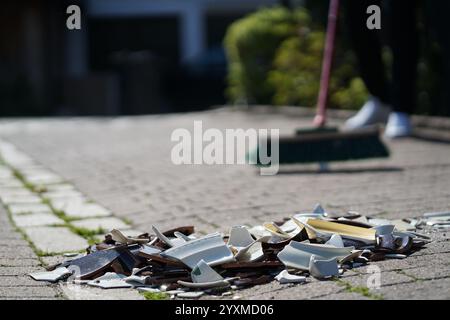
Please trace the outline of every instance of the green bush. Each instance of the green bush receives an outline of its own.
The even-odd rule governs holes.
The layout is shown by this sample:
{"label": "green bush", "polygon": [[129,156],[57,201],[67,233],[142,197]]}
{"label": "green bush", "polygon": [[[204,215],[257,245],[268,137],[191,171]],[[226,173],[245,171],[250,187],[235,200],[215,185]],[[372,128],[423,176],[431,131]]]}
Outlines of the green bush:
{"label": "green bush", "polygon": [[[315,105],[318,95],[324,39],[324,32],[314,27],[307,11],[303,9],[290,10],[280,7],[262,9],[236,22],[229,28],[225,40],[225,45],[229,62],[229,69],[227,95],[231,102],[241,102],[252,104],[297,105],[310,106]],[[354,69],[355,59],[349,51],[338,48],[330,86],[330,97],[329,106],[337,108],[359,108],[368,96],[362,81],[357,77]]]}
{"label": "green bush", "polygon": [[[275,89],[275,93],[271,102],[276,105],[293,105],[314,106],[316,103],[320,85],[320,79],[323,47],[325,35],[320,31],[313,31],[305,30],[299,38],[299,36],[286,39],[279,47],[275,55],[273,63],[273,68],[268,75],[268,81]],[[356,72],[353,67],[355,64],[355,58],[351,52],[339,48],[336,50],[335,61],[330,82],[328,107],[354,109],[360,108],[367,98],[367,92],[362,79],[356,77]]]}
{"label": "green bush", "polygon": [[264,8],[238,21],[231,25],[226,35],[224,42],[229,63],[228,85],[227,94],[228,98],[233,101],[244,101],[250,104],[260,103],[265,104],[271,103],[274,92],[274,88],[268,80],[268,74],[272,69],[274,55],[279,45],[288,38],[296,35],[300,27],[308,25],[310,23],[308,14],[303,10],[297,10],[293,11],[280,7]]}

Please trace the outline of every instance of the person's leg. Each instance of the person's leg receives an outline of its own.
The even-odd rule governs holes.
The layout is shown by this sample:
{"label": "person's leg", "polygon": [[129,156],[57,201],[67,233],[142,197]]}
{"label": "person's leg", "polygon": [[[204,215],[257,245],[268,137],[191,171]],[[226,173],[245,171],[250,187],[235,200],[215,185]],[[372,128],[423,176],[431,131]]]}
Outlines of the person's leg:
{"label": "person's leg", "polygon": [[391,137],[408,136],[411,132],[411,128],[409,116],[414,111],[416,102],[416,89],[417,73],[418,51],[417,9],[417,5],[416,0],[389,0],[390,15],[390,44],[392,51],[393,57],[392,76],[393,80],[392,87],[392,104],[393,112],[390,116],[386,129],[386,136]]}
{"label": "person's leg", "polygon": [[388,106],[390,102],[389,86],[386,74],[386,69],[382,59],[382,47],[380,34],[380,30],[371,30],[367,28],[367,20],[369,16],[366,9],[371,5],[381,5],[381,1],[377,0],[345,0],[343,4],[345,22],[347,31],[352,44],[353,49],[357,57],[360,74],[369,92],[372,97],[368,101],[357,114],[346,122],[347,129],[354,129],[378,123],[385,123],[390,111]]}
{"label": "person's leg", "polygon": [[345,12],[345,20],[352,47],[357,56],[360,74],[370,94],[380,99],[384,103],[389,104],[389,87],[385,71],[385,67],[382,58],[382,46],[380,38],[380,30],[369,30],[366,25],[368,16],[367,9],[370,5],[376,5],[380,6],[381,0],[345,0],[343,4]]}
{"label": "person's leg", "polygon": [[440,76],[442,92],[441,97],[440,106],[436,108],[443,115],[450,116],[450,38],[450,34],[448,26],[448,14],[450,11],[450,1],[446,0],[426,0],[427,20],[430,24],[437,40],[442,51],[442,63],[443,69]]}
{"label": "person's leg", "polygon": [[394,111],[412,114],[415,108],[418,54],[417,6],[416,0],[390,0],[391,18],[391,35],[390,44],[393,55],[393,65],[392,102],[392,106]]}

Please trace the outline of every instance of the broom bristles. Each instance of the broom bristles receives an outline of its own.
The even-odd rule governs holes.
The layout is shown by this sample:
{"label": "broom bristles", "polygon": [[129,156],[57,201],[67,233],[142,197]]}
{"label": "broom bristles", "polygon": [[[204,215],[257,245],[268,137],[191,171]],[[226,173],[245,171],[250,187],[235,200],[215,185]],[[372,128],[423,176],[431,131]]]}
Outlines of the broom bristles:
{"label": "broom bristles", "polygon": [[[284,164],[326,162],[355,160],[373,158],[385,158],[389,156],[389,151],[380,138],[380,134],[378,128],[372,128],[345,132],[347,131],[340,132],[332,128],[323,129],[299,130],[296,135],[287,137],[280,137],[279,144],[279,163]],[[260,166],[259,152],[258,148],[253,152],[257,152],[257,162]],[[269,153],[270,151],[270,138],[267,142]]]}

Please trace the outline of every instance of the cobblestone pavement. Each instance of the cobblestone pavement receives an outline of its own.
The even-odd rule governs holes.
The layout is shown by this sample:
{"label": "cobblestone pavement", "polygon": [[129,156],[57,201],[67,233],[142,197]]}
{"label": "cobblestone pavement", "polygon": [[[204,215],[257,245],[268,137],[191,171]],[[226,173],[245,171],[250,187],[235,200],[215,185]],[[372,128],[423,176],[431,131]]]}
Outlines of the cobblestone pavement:
{"label": "cobblestone pavement", "polygon": [[36,255],[23,238],[11,225],[4,209],[0,207],[0,230],[1,234],[0,239],[0,299],[33,299],[35,300],[58,299],[63,297],[57,287],[34,281],[26,275],[30,272],[39,271],[43,270],[41,263]]}
{"label": "cobblestone pavement", "polygon": [[[221,109],[198,113],[115,118],[111,119],[99,118],[4,120],[0,121],[0,139],[10,143],[67,182],[74,185],[76,190],[122,220],[112,217],[114,223],[131,223],[133,229],[150,231],[153,224],[163,229],[183,225],[195,225],[198,233],[228,230],[232,225],[241,224],[253,225],[290,216],[296,211],[309,210],[319,201],[329,211],[343,212],[353,210],[378,217],[397,218],[418,216],[430,211],[450,210],[450,149],[448,144],[411,139],[388,142],[392,153],[391,159],[333,164],[329,173],[317,173],[317,165],[283,167],[277,176],[260,176],[257,168],[241,165],[214,166],[198,165],[175,166],[171,161],[170,154],[174,143],[170,139],[172,131],[177,128],[185,128],[193,132],[193,120],[203,120],[203,128],[280,128],[282,133],[288,133],[300,126],[308,125],[310,118],[284,114],[253,113]],[[447,232],[436,232],[431,235],[434,241],[424,249],[403,260],[390,260],[373,263],[382,269],[381,290],[363,290],[369,276],[363,268],[345,273],[340,281],[312,281],[306,285],[289,286],[273,283],[237,292],[243,299],[372,299],[376,298],[395,299],[399,298],[416,299],[450,298],[450,238]],[[33,282],[23,276],[40,263],[35,254],[9,223],[5,211],[1,209],[0,266],[0,297],[54,297],[56,289]],[[98,221],[69,219],[59,216],[67,223],[62,227],[77,231],[76,222],[83,228],[99,228]],[[43,255],[40,260],[49,263],[60,258]],[[18,287],[15,293],[9,293],[9,285]]]}

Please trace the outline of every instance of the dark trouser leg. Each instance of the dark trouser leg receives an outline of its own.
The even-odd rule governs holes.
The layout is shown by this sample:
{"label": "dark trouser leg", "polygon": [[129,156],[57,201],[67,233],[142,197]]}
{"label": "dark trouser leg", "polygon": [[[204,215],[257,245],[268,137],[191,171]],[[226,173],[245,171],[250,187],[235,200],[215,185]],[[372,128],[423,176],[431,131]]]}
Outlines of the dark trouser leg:
{"label": "dark trouser leg", "polygon": [[389,32],[391,36],[390,43],[394,59],[393,63],[392,86],[392,106],[395,112],[404,112],[409,114],[414,113],[416,97],[417,64],[418,58],[418,41],[417,18],[417,5],[416,0],[390,0],[388,4],[391,11],[389,15],[391,24]]}
{"label": "dark trouser leg", "polygon": [[381,5],[381,0],[344,0],[343,5],[345,12],[345,18],[348,31],[353,48],[357,56],[359,63],[359,70],[362,78],[370,94],[380,99],[385,103],[389,104],[389,87],[382,58],[382,48],[379,30],[368,30],[366,23],[369,16],[366,11],[370,5]]}
{"label": "dark trouser leg", "polygon": [[443,91],[442,94],[442,105],[440,109],[441,114],[450,116],[450,34],[448,26],[448,14],[450,11],[450,1],[446,0],[426,0],[427,7],[428,19],[433,29],[442,51],[443,68],[441,77],[440,78],[443,84],[441,86]]}

